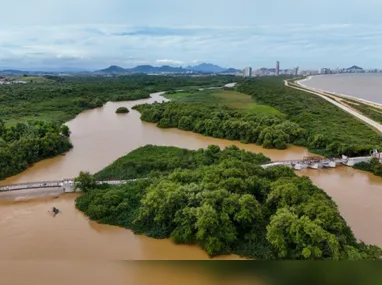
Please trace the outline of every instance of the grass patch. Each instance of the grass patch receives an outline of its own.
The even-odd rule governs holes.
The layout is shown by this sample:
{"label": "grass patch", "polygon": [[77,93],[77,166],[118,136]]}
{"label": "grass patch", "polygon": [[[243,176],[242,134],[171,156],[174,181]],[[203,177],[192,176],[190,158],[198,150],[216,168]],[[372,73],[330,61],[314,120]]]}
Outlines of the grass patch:
{"label": "grass patch", "polygon": [[382,123],[382,110],[368,105],[357,102],[358,103],[352,103],[347,100],[347,104],[360,112],[364,115],[379,123]]}
{"label": "grass patch", "polygon": [[235,91],[219,89],[220,90],[213,90],[193,91],[181,92],[165,94],[165,97],[173,101],[178,102],[206,103],[222,106],[224,105],[229,107],[233,109],[246,110],[256,113],[262,113],[269,114],[282,115],[282,113],[276,109],[270,106],[257,104],[251,96]]}

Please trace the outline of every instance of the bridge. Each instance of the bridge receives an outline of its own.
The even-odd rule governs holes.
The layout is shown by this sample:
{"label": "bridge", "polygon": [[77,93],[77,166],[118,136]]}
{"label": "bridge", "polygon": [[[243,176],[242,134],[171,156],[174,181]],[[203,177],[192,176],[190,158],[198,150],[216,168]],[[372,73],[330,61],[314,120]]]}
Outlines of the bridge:
{"label": "bridge", "polygon": [[345,165],[351,167],[358,163],[363,162],[369,162],[373,158],[377,158],[382,163],[381,153],[374,149],[370,156],[356,157],[348,157],[343,155],[342,158],[323,158],[319,156],[315,156],[305,157],[301,160],[292,160],[276,161],[261,165],[264,168],[272,167],[281,165],[286,166],[292,167],[296,170],[302,170],[308,168],[316,169],[331,168],[335,168],[339,164]]}
{"label": "bridge", "polygon": [[[373,158],[377,158],[381,163],[382,161],[381,152],[374,150],[370,156],[358,157],[348,157],[343,155],[342,158],[323,158],[319,156],[313,156],[305,157],[300,160],[293,160],[275,161],[261,165],[265,169],[271,167],[280,166],[280,165],[292,167],[296,170],[302,170],[308,168],[316,169],[331,168],[335,168],[339,164],[340,164],[352,167],[357,163],[364,162],[369,162]],[[0,186],[0,192],[37,189],[46,188],[61,188],[65,194],[66,193],[74,192],[76,183],[73,179],[64,179],[64,180],[32,182],[26,183],[13,184],[4,186]],[[130,180],[110,180],[96,181],[97,185],[107,184],[112,185],[119,185],[138,180],[139,179],[132,179]],[[148,178],[140,178],[144,180]]]}
{"label": "bridge", "polygon": [[284,166],[288,166],[292,167],[296,170],[300,170],[308,168],[318,169],[325,168],[334,168],[336,167],[338,163],[344,163],[344,160],[340,159],[332,158],[326,159],[328,158],[316,157],[305,157],[301,160],[293,160],[275,161],[267,164],[263,164],[262,167],[265,168],[283,165]]}
{"label": "bridge", "polygon": [[[76,183],[73,179],[63,179],[65,180],[47,181],[43,181],[24,183],[12,184],[4,186],[0,186],[0,192],[23,190],[39,189],[46,188],[60,188],[66,193],[74,192]],[[96,181],[97,185],[107,184],[112,185],[118,185],[125,184],[132,181],[135,181],[136,179],[130,180],[112,180]]]}

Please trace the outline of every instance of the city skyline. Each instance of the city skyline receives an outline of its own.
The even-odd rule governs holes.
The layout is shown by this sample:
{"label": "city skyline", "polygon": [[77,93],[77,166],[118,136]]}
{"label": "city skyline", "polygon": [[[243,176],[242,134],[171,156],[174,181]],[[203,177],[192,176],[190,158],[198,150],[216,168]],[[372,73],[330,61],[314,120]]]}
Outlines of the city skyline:
{"label": "city skyline", "polygon": [[[79,3],[73,0],[61,1],[49,0],[21,0],[17,2],[24,7],[18,11],[11,2],[2,3],[2,10],[9,11],[0,18],[0,68],[34,69],[64,67],[96,70],[112,65],[127,67],[146,64],[155,65],[193,65],[204,62],[241,69],[249,65],[259,67],[273,67],[276,60],[280,61],[285,69],[299,66],[304,69],[319,69],[326,66],[331,68],[357,65],[366,68],[382,68],[382,20],[375,21],[370,19],[378,19],[378,11],[382,10],[382,4],[374,0],[355,0],[350,4],[341,0],[335,2],[326,0],[315,3],[314,12],[308,15],[304,11],[312,8],[308,2],[300,0],[295,1],[293,6],[274,0],[266,2],[243,0],[223,5],[216,0],[206,2],[199,0],[179,3],[174,0],[161,1],[147,0],[140,1],[102,0],[96,1],[84,0]],[[296,18],[290,15],[298,15],[298,23],[294,22]],[[361,16],[367,12],[368,17]]]}

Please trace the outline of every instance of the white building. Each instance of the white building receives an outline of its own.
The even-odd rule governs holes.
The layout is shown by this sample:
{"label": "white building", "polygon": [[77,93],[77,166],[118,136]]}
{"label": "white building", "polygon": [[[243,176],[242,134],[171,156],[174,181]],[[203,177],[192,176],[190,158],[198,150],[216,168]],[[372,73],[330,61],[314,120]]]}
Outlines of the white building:
{"label": "white building", "polygon": [[252,75],[252,68],[250,67],[246,67],[243,71],[243,76],[246,77],[251,77]]}

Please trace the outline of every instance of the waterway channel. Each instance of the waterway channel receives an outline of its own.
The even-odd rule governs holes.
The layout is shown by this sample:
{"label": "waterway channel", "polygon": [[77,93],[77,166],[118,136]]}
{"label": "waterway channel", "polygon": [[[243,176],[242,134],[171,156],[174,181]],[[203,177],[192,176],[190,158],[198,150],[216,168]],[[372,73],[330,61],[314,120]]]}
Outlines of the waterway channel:
{"label": "waterway channel", "polygon": [[[207,255],[196,246],[183,246],[175,245],[168,240],[156,240],[141,236],[137,236],[128,230],[98,224],[88,220],[83,214],[75,209],[74,203],[76,195],[56,195],[35,199],[29,199],[32,192],[19,192],[17,200],[4,193],[0,193],[0,260],[44,260],[59,259],[112,260],[129,259],[139,260],[162,259],[208,259]],[[167,146],[174,146],[191,149],[204,148],[213,143],[222,147],[234,144],[241,148],[258,153],[262,152],[273,160],[300,159],[310,153],[304,148],[291,146],[286,150],[268,150],[258,146],[208,137],[175,129],[158,129],[155,124],[145,123],[140,120],[140,114],[133,109],[127,114],[114,114],[117,107],[124,106],[130,108],[135,105],[165,100],[160,93],[156,93],[149,99],[127,102],[110,102],[100,108],[83,112],[67,124],[72,132],[71,138],[74,148],[64,155],[42,161],[20,174],[0,182],[2,184],[69,178],[75,177],[82,170],[97,172],[118,158],[139,147],[148,144]],[[345,167],[339,167],[331,170],[305,170],[297,174],[309,176],[315,184],[322,188],[336,201],[342,214],[355,233],[357,237],[368,243],[373,243],[382,246],[382,225],[379,221],[382,211],[382,179],[374,176]],[[55,205],[64,213],[53,218],[46,212]],[[226,256],[221,259],[240,259],[236,256]]]}

